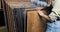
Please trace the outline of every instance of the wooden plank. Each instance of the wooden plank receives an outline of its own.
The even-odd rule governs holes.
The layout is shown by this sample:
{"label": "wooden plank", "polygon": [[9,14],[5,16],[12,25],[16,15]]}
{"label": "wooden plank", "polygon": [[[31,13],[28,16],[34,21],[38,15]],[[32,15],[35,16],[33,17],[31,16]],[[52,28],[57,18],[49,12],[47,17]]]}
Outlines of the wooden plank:
{"label": "wooden plank", "polygon": [[24,16],[24,32],[27,32],[27,11],[31,10],[29,11],[35,11],[34,7],[33,9],[25,9]]}
{"label": "wooden plank", "polygon": [[46,28],[46,21],[45,21],[40,17],[39,16],[37,12],[38,11],[33,11],[29,10],[27,13],[27,32],[45,32]]}

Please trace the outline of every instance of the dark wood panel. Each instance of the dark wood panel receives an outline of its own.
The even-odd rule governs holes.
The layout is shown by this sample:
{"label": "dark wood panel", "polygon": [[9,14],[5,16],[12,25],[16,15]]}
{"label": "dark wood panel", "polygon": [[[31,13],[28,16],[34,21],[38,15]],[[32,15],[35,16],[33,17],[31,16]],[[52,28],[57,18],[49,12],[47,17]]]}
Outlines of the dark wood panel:
{"label": "dark wood panel", "polygon": [[29,2],[24,2],[12,1],[5,1],[5,3],[3,3],[7,6],[4,6],[5,11],[4,9],[4,11],[6,18],[5,20],[7,20],[6,23],[8,32],[24,32],[24,15],[25,7],[22,7],[19,5],[24,4],[32,4]]}

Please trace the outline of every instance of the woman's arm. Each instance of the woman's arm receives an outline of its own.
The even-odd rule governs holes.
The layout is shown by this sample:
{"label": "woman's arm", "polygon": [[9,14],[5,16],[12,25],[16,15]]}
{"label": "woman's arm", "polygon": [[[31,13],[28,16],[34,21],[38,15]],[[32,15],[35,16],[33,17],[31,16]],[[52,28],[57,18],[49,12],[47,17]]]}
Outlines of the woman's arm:
{"label": "woman's arm", "polygon": [[43,13],[45,12],[41,11],[38,11],[39,15],[46,19],[46,20],[51,21],[50,17],[47,15]]}
{"label": "woman's arm", "polygon": [[51,21],[50,17],[47,15],[46,16],[46,12],[44,10],[40,10],[44,7],[37,7],[36,9],[40,16],[41,16],[49,21]]}

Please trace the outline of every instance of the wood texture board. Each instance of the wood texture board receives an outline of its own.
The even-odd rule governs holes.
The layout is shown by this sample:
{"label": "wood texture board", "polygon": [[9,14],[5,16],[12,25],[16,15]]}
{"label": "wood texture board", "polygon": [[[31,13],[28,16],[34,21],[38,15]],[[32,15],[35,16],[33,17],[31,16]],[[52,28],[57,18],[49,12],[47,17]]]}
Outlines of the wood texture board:
{"label": "wood texture board", "polygon": [[45,32],[46,28],[46,22],[38,15],[37,11],[28,11],[27,14],[27,32]]}

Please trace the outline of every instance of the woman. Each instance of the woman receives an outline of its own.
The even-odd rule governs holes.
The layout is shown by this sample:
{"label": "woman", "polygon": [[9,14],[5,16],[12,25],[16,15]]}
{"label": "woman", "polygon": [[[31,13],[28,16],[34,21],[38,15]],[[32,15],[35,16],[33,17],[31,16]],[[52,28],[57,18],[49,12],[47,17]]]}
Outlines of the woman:
{"label": "woman", "polygon": [[[53,5],[52,11],[54,11],[50,13],[49,16],[44,14],[44,13],[41,9],[41,7],[39,12],[39,8],[37,8],[39,15],[52,22],[53,23],[48,22],[47,24],[47,28],[46,32],[60,32],[60,0],[54,0],[53,4],[52,1],[53,0],[50,0],[51,2],[47,2],[51,4],[52,2]],[[54,21],[51,21],[52,20]]]}
{"label": "woman", "polygon": [[[45,5],[46,6],[43,5],[45,7],[37,7],[37,10],[40,16],[44,17],[46,20],[50,21],[50,22],[47,23],[47,28],[46,32],[60,32],[60,0],[47,0],[48,5]],[[49,6],[50,6],[51,3],[53,6],[52,11],[54,12],[52,12],[48,15],[47,15],[43,12],[46,10],[42,9],[47,6],[48,7]],[[54,20],[52,21],[50,20]],[[51,22],[53,23],[50,23]],[[48,9],[48,8],[47,8],[47,9]]]}

